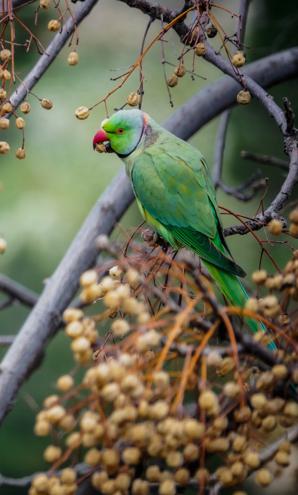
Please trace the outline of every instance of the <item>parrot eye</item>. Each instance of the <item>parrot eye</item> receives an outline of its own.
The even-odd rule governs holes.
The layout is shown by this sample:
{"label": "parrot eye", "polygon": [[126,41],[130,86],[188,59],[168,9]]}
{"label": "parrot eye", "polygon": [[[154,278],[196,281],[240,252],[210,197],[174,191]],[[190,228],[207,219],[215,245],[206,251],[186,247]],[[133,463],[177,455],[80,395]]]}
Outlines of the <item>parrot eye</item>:
{"label": "parrot eye", "polygon": [[124,133],[124,129],[122,128],[118,128],[116,132],[118,133],[116,134],[123,134]]}

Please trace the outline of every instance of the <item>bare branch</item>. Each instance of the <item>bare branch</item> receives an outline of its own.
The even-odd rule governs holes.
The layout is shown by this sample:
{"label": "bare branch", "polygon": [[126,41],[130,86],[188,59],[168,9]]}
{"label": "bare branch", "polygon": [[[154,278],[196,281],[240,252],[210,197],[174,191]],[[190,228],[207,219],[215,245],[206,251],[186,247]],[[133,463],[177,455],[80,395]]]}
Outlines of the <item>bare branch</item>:
{"label": "bare branch", "polygon": [[283,170],[288,171],[289,167],[288,162],[284,160],[274,157],[267,155],[260,154],[254,153],[248,151],[242,150],[240,154],[241,158],[248,160],[256,161],[257,162],[261,164],[274,166],[275,167],[280,168]]}
{"label": "bare branch", "polygon": [[11,345],[15,338],[15,336],[13,335],[1,335],[0,338],[0,346],[7,346]]}
{"label": "bare branch", "polygon": [[[79,275],[94,263],[97,255],[95,240],[98,234],[109,234],[133,200],[133,195],[128,179],[122,169],[93,208],[55,272],[46,285],[42,294],[4,358],[0,366],[0,421],[4,418],[18,390],[28,374],[33,364],[40,355],[47,341],[55,332],[59,325],[62,312],[69,304],[77,290]],[[167,128],[181,138],[186,139],[217,115],[224,110],[235,104],[235,97],[240,85],[229,77],[225,77],[205,88],[178,109],[166,123]],[[262,84],[266,86],[280,82],[298,73],[298,49],[294,48],[271,56],[249,65],[246,69],[246,73],[253,77]],[[273,63],[275,67],[274,71],[267,70]]]}
{"label": "bare branch", "polygon": [[216,189],[221,185],[221,181],[223,165],[223,161],[227,129],[231,113],[230,110],[226,110],[221,116],[217,134],[216,139],[214,158],[213,173],[213,181],[215,189]]}
{"label": "bare branch", "polygon": [[33,307],[36,303],[38,299],[38,294],[19,283],[0,273],[0,291],[4,292],[10,296],[12,300],[17,300],[26,306]]}
{"label": "bare branch", "polygon": [[[35,65],[12,95],[10,101],[14,108],[17,108],[27,95],[29,91],[33,88],[60,52],[77,25],[79,25],[82,21],[90,12],[96,4],[98,0],[86,0],[75,10],[73,17],[69,17],[69,18],[64,25],[61,32],[57,33],[46,49],[45,53],[40,57]],[[21,1],[13,3],[20,5]]]}
{"label": "bare branch", "polygon": [[246,27],[247,21],[248,11],[250,0],[240,0],[239,13],[239,20],[237,28],[237,36],[238,44],[240,49],[243,49]]}

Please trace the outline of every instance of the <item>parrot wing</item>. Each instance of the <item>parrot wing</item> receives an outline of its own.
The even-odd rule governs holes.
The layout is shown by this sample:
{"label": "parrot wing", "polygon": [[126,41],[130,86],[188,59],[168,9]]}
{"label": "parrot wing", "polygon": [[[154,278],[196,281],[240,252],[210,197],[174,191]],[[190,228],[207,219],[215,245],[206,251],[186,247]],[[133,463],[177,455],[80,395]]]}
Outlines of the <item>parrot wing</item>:
{"label": "parrot wing", "polygon": [[146,212],[170,232],[178,243],[188,247],[194,251],[204,260],[232,274],[244,276],[244,272],[229,256],[229,252],[224,239],[218,214],[214,190],[209,180],[205,162],[198,151],[182,141],[178,141],[174,144],[172,139],[167,146],[170,150],[165,150],[165,146],[151,146],[143,151],[136,159],[132,168],[131,177],[133,188],[138,201]]}

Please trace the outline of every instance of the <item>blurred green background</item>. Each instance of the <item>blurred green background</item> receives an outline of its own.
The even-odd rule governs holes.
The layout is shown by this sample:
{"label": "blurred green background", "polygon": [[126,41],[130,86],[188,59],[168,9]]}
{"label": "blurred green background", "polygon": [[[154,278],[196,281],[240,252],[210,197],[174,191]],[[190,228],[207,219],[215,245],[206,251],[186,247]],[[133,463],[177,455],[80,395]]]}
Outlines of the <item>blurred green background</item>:
{"label": "blurred green background", "polygon": [[[33,91],[38,96],[52,98],[55,107],[50,111],[43,110],[33,96],[28,97],[33,109],[26,119],[26,141],[27,159],[23,161],[16,160],[13,152],[1,158],[1,180],[3,189],[0,195],[1,220],[0,233],[8,241],[8,250],[0,259],[1,271],[40,293],[46,279],[51,275],[92,205],[122,165],[114,155],[103,156],[93,152],[91,142],[94,132],[105,115],[103,106],[97,107],[86,121],[76,121],[73,110],[80,105],[90,106],[107,92],[114,84],[109,79],[125,71],[138,55],[143,34],[148,18],[116,0],[101,0],[79,29],[80,42],[79,46],[80,64],[72,68],[66,63],[70,47],[65,48]],[[55,381],[59,375],[68,371],[73,365],[66,338],[60,332],[47,348],[43,365],[21,389],[15,406],[0,430],[0,473],[17,477],[45,468],[41,453],[47,441],[33,436],[34,415],[44,397],[53,392]],[[274,123],[255,101],[250,105],[233,110],[226,148],[224,178],[229,185],[239,184],[257,168],[255,163],[241,160],[238,155],[241,149],[283,157],[281,137]],[[279,0],[256,0],[251,3],[246,40],[248,61],[297,44],[298,36],[297,26],[298,14],[296,2],[284,0],[281,8]],[[145,95],[143,108],[162,123],[173,111],[169,104],[160,61],[160,48],[157,44],[144,61],[145,81]],[[219,77],[219,72],[200,59],[195,70],[208,80],[185,77],[173,91],[174,110],[192,95]],[[239,263],[250,273],[258,261],[260,252],[258,245],[251,237],[229,239],[229,243]],[[0,312],[0,334],[13,334],[17,332],[27,313],[27,309],[16,305]],[[20,11],[20,16],[46,44],[52,36],[46,30],[47,21],[56,15],[54,9],[40,12],[38,26],[33,26],[34,7],[28,6]],[[211,167],[218,119],[205,126],[192,140],[192,144],[200,148]],[[298,113],[297,79],[273,88],[272,93],[279,104],[283,95],[287,95]],[[219,192],[219,203],[240,212],[253,215],[258,205],[258,200],[247,204],[242,204]],[[138,74],[135,74],[121,91],[115,94],[109,102],[110,112],[124,102],[128,93],[138,87]],[[263,173],[270,178],[267,202],[275,193],[282,179],[281,172],[264,166]],[[180,46],[174,33],[170,33],[165,47],[167,60],[175,64],[180,51]],[[25,76],[36,59],[36,55],[19,51],[17,63],[21,77]],[[138,225],[141,218],[133,205],[120,224],[126,228]],[[8,139],[13,151],[21,144],[21,136],[12,123],[8,133]],[[289,247],[283,245],[270,247],[276,260],[281,263],[287,258]],[[233,33],[232,21],[218,9],[218,16],[229,33]],[[238,0],[218,2],[237,11]],[[20,489],[14,490],[0,487],[0,495],[21,493]],[[174,7],[184,3],[181,1],[163,1],[163,5]],[[151,29],[148,40],[161,28],[156,22]],[[225,219],[225,223],[234,223],[232,219]],[[6,349],[0,348],[0,358]],[[187,62],[191,68],[191,58]]]}

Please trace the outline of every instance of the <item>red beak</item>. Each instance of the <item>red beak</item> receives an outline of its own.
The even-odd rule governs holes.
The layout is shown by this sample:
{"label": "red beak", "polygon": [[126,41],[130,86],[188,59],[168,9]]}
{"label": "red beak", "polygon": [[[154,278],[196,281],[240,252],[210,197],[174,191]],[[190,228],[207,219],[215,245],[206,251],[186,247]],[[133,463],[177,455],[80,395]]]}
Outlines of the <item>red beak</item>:
{"label": "red beak", "polygon": [[101,129],[94,135],[93,140],[93,149],[95,149],[97,144],[102,143],[109,140],[107,135],[103,128]]}

